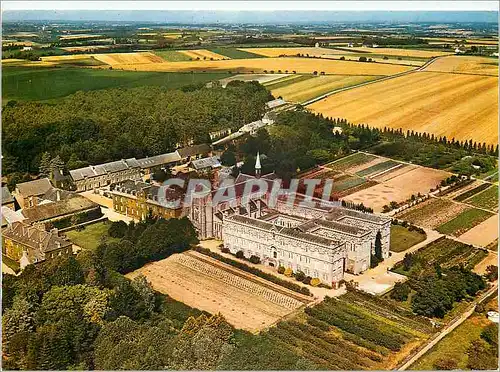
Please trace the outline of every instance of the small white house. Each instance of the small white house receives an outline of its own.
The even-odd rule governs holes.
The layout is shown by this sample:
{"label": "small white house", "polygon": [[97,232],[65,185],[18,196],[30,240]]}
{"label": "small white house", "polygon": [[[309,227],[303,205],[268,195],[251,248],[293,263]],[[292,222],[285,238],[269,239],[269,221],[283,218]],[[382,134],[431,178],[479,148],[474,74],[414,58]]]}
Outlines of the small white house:
{"label": "small white house", "polygon": [[32,47],[30,46],[24,46],[22,49],[22,51],[31,51],[32,49]]}
{"label": "small white house", "polygon": [[319,42],[316,42],[315,45],[316,48],[319,48],[320,46]]}
{"label": "small white house", "polygon": [[465,50],[461,49],[457,47],[456,49],[455,47],[455,53],[457,54],[461,54],[465,53]]}
{"label": "small white house", "polygon": [[499,313],[496,311],[488,311],[487,314],[489,320],[495,323],[499,323]]}

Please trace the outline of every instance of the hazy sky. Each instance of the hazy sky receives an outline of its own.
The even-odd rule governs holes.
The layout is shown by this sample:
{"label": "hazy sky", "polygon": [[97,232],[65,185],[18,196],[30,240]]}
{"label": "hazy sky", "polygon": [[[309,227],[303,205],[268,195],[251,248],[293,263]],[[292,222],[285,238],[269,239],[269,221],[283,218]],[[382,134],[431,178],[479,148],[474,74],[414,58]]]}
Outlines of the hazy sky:
{"label": "hazy sky", "polygon": [[196,10],[229,11],[269,11],[285,9],[289,11],[302,10],[347,11],[374,11],[379,10],[402,11],[487,11],[499,11],[499,1],[323,1],[247,1],[243,2],[235,1],[8,1],[2,0],[2,11],[31,10]]}

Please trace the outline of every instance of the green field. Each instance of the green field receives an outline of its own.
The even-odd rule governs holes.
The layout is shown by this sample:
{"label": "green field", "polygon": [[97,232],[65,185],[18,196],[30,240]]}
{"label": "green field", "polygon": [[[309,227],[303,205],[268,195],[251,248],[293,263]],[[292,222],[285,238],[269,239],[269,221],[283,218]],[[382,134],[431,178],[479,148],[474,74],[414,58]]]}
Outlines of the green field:
{"label": "green field", "polygon": [[108,230],[110,226],[110,223],[106,221],[88,225],[81,231],[72,230],[65,232],[66,236],[71,242],[79,246],[83,249],[91,250],[94,251],[102,241],[110,242],[115,241],[119,241],[119,239],[108,237]]}
{"label": "green field", "polygon": [[471,204],[477,207],[492,210],[498,209],[498,186],[492,186],[487,189],[477,194],[470,198],[465,201],[466,203]]}
{"label": "green field", "polygon": [[383,162],[372,166],[357,172],[356,174],[360,176],[367,176],[373,174],[374,174],[387,170],[396,166],[401,163],[390,160]]}
{"label": "green field", "polygon": [[11,100],[48,100],[65,96],[80,91],[86,91],[117,87],[160,86],[173,89],[188,85],[222,79],[232,75],[225,73],[176,73],[119,71],[96,69],[70,68],[45,68],[23,67],[2,67],[2,101]]}
{"label": "green field", "polygon": [[192,59],[191,58],[184,54],[177,51],[167,50],[155,50],[154,53],[155,54],[161,57],[167,61],[174,62],[185,61],[189,61]]}
{"label": "green field", "polygon": [[249,52],[230,47],[220,47],[218,48],[212,48],[208,49],[208,50],[221,55],[228,57],[232,59],[238,59],[259,58],[264,58],[266,57]]}
{"label": "green field", "polygon": [[420,243],[426,239],[426,235],[420,233],[416,231],[411,231],[403,226],[397,225],[392,225],[390,235],[390,251],[397,252],[401,252],[406,250],[416,244]]}
{"label": "green field", "polygon": [[366,179],[359,177],[346,175],[338,179],[333,181],[333,186],[332,191],[336,192],[348,190],[349,189],[360,185],[365,183]]}
{"label": "green field", "polygon": [[492,216],[492,213],[483,210],[477,209],[468,209],[460,214],[456,217],[440,226],[436,230],[444,234],[459,236],[480,223]]}
{"label": "green field", "polygon": [[326,164],[326,167],[336,170],[343,171],[351,167],[366,163],[376,158],[375,156],[370,155],[363,153],[356,153],[351,155],[350,155],[333,162]]}

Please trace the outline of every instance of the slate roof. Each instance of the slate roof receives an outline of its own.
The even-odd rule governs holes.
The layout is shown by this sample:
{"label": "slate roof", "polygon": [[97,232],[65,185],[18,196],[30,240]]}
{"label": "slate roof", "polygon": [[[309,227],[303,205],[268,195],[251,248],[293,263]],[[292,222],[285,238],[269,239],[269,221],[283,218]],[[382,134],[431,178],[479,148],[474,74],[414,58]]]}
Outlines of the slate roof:
{"label": "slate roof", "polygon": [[2,186],[2,205],[14,202],[14,198],[10,192],[7,186]]}
{"label": "slate roof", "polygon": [[271,109],[274,108],[284,105],[287,103],[286,101],[280,98],[281,99],[277,99],[270,101],[269,100],[266,104],[267,108]]}
{"label": "slate roof", "polygon": [[291,237],[327,246],[337,246],[342,244],[342,243],[329,238],[324,237],[316,235],[301,231],[295,228],[291,228],[281,227],[274,225],[273,223],[245,216],[239,215],[234,215],[226,218],[230,220],[251,226],[252,226],[268,231],[275,229],[277,233]]}
{"label": "slate roof", "polygon": [[39,179],[27,182],[21,183],[16,185],[16,191],[19,195],[23,197],[34,196],[38,196],[42,195],[52,188],[52,186],[48,178]]}
{"label": "slate roof", "polygon": [[191,165],[194,169],[198,170],[208,168],[213,168],[220,167],[221,165],[220,160],[218,156],[214,156],[206,158],[198,159],[191,161]]}
{"label": "slate roof", "polygon": [[14,222],[13,224],[2,230],[2,235],[30,248],[45,253],[62,248],[71,247],[72,243],[58,236],[57,233],[44,231],[34,227],[32,227],[22,222]]}
{"label": "slate roof", "polygon": [[31,223],[48,220],[55,218],[73,214],[79,212],[99,207],[97,204],[82,196],[76,194],[65,200],[62,200],[39,205],[23,209],[22,213],[29,221]]}
{"label": "slate roof", "polygon": [[207,154],[211,151],[211,147],[207,144],[198,144],[200,145],[196,145],[182,148],[177,150],[178,155],[183,159],[187,158],[194,155],[200,155]]}
{"label": "slate roof", "polygon": [[[155,185],[140,181],[126,180],[121,182],[111,185],[111,193],[118,193],[130,195],[134,197],[136,196],[138,192],[144,192],[146,199],[159,203],[159,199],[160,187]],[[168,201],[176,200],[180,197],[182,198],[184,195],[184,191],[176,186],[170,186],[166,192],[165,199]]]}
{"label": "slate roof", "polygon": [[117,161],[102,164],[98,165],[85,167],[69,171],[70,175],[74,181],[78,181],[87,178],[99,176],[107,174],[112,173],[123,171],[132,168],[139,168],[140,166],[139,162],[134,158],[130,158],[128,159],[124,159]]}
{"label": "slate roof", "polygon": [[52,188],[40,197],[45,200],[56,201],[61,200],[65,200],[75,195],[75,193],[57,188]]}
{"label": "slate roof", "polygon": [[375,214],[369,213],[363,213],[363,212],[341,207],[335,207],[327,214],[326,219],[331,221],[335,221],[342,222],[342,219],[349,217],[361,219],[374,223],[379,224],[383,224],[389,222],[390,218],[383,216]]}
{"label": "slate roof", "polygon": [[173,152],[144,158],[137,160],[139,167],[143,169],[158,166],[174,163],[181,160],[181,158],[177,151]]}
{"label": "slate roof", "polygon": [[319,227],[341,232],[357,236],[362,236],[368,234],[369,230],[364,229],[351,225],[344,224],[336,221],[330,221],[322,219],[316,219],[312,220],[306,224],[300,226],[299,228],[304,231],[308,231],[312,233]]}

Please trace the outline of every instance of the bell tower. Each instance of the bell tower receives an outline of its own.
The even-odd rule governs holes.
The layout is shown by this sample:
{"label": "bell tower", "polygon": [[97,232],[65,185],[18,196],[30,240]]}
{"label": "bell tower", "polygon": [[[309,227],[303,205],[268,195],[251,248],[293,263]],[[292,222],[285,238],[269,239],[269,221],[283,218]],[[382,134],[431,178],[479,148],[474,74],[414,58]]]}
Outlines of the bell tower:
{"label": "bell tower", "polygon": [[261,167],[260,156],[259,151],[257,154],[255,166],[255,176],[258,178],[260,178],[261,174]]}

